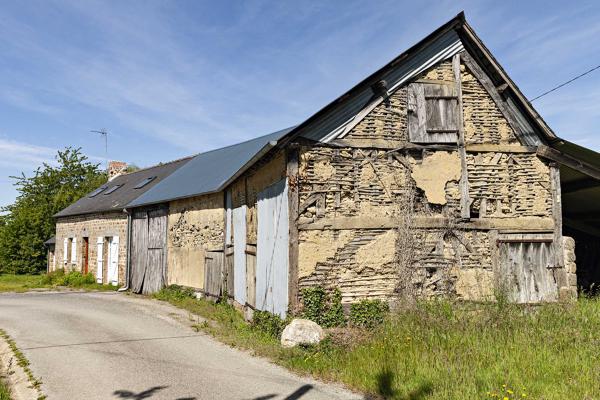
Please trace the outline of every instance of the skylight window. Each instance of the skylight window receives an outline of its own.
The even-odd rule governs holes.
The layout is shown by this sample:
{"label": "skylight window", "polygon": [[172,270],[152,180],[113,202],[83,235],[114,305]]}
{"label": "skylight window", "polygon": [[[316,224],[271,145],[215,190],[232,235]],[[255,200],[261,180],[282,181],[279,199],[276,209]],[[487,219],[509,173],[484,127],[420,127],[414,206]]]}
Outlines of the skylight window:
{"label": "skylight window", "polygon": [[134,189],[138,189],[142,188],[151,182],[157,177],[155,176],[151,177],[146,178],[138,183],[134,188]]}
{"label": "skylight window", "polygon": [[93,193],[90,193],[88,197],[91,198],[95,197],[107,188],[107,186],[102,186],[100,187],[92,192]]}
{"label": "skylight window", "polygon": [[105,193],[104,191],[104,195],[108,195],[112,193],[122,186],[123,185],[116,185],[109,188]]}

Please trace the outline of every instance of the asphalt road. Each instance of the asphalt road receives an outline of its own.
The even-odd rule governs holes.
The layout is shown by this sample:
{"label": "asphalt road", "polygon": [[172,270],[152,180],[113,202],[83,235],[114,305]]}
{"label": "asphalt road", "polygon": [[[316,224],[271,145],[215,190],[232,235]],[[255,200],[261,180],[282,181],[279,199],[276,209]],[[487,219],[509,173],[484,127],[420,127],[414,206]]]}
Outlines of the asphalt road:
{"label": "asphalt road", "polygon": [[161,302],[115,293],[36,292],[20,294],[0,294],[0,326],[12,336],[30,361],[33,374],[43,380],[42,389],[50,400],[85,399],[170,399],[174,400],[235,399],[286,399],[290,400],[337,399],[362,398],[338,387],[316,382],[310,379],[296,376],[264,360],[226,346],[205,335],[193,332],[189,314]]}

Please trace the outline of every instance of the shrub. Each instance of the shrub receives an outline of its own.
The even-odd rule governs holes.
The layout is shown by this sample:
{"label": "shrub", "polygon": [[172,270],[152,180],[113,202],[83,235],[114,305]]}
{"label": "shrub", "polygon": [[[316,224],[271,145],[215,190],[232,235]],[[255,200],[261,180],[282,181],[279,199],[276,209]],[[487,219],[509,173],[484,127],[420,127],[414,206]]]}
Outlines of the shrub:
{"label": "shrub", "polygon": [[177,285],[171,285],[166,287],[155,293],[152,296],[160,300],[169,301],[182,301],[189,298],[195,298],[195,294],[194,290],[190,288]]}
{"label": "shrub", "polygon": [[320,286],[306,288],[302,290],[303,308],[302,316],[307,319],[311,320],[326,328],[341,326],[345,324],[345,319],[343,309],[341,302],[341,293],[339,289],[334,289],[330,295]]}
{"label": "shrub", "polygon": [[357,303],[351,305],[349,320],[353,326],[362,327],[371,329],[383,323],[385,316],[389,311],[389,305],[381,300],[370,300],[364,299]]}
{"label": "shrub", "polygon": [[253,315],[252,325],[259,330],[272,336],[278,338],[287,324],[287,320],[282,319],[278,316],[269,312],[256,310]]}

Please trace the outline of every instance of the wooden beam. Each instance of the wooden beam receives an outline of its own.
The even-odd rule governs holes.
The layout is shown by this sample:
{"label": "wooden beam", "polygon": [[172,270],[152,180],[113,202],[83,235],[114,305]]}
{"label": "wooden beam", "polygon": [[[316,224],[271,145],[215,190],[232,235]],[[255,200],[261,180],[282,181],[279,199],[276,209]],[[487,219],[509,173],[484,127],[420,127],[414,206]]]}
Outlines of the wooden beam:
{"label": "wooden beam", "polygon": [[466,152],[495,152],[518,153],[536,153],[537,147],[514,145],[488,144],[466,144]]}
{"label": "wooden beam", "polygon": [[563,153],[555,149],[545,145],[539,145],[537,151],[537,155],[544,158],[557,162],[575,170],[585,174],[595,179],[600,179],[600,170],[573,157]]}
{"label": "wooden beam", "polygon": [[564,266],[564,257],[562,231],[562,205],[560,181],[560,173],[558,165],[552,164],[550,167],[550,183],[552,198],[552,216],[554,220],[553,244],[554,254],[555,268],[560,268],[560,270],[556,269],[554,271],[554,276],[559,288],[567,285],[567,278],[566,273],[563,268]]}
{"label": "wooden beam", "polygon": [[513,113],[509,110],[494,84],[485,72],[481,68],[478,63],[474,60],[468,52],[464,51],[459,54],[461,54],[462,60],[469,70],[482,85],[488,93],[500,111],[507,120],[517,136],[523,136],[524,134],[519,126]]}
{"label": "wooden beam", "polygon": [[561,191],[563,195],[565,194],[572,193],[600,186],[600,181],[592,178],[585,178],[587,179],[582,179],[565,183],[562,184]]}
{"label": "wooden beam", "polygon": [[299,146],[292,145],[288,146],[287,157],[287,169],[286,174],[288,181],[288,200],[289,234],[289,263],[288,288],[289,304],[288,308],[293,315],[296,311],[298,306],[299,289],[298,286],[298,261],[299,251],[298,247],[299,241],[298,221],[299,211]]}
{"label": "wooden beam", "polygon": [[[456,224],[447,218],[440,217],[416,216],[410,225],[417,229],[435,228],[446,229],[453,224],[458,228],[465,229],[490,230],[491,229],[525,231],[551,231],[555,228],[553,218],[535,217],[507,218],[488,218],[474,219]],[[316,220],[309,218],[300,218],[298,222],[298,230],[343,230],[366,229],[395,229],[403,222],[396,218],[367,216],[361,216],[359,217],[346,217],[320,218]]]}
{"label": "wooden beam", "polygon": [[461,165],[461,176],[459,184],[461,195],[460,203],[461,205],[461,216],[464,220],[470,218],[470,205],[471,203],[469,193],[468,171],[466,157],[465,140],[463,114],[461,72],[460,70],[461,58],[460,54],[455,54],[452,61],[455,85],[458,105],[457,106],[457,126],[458,130],[457,141],[458,149]]}

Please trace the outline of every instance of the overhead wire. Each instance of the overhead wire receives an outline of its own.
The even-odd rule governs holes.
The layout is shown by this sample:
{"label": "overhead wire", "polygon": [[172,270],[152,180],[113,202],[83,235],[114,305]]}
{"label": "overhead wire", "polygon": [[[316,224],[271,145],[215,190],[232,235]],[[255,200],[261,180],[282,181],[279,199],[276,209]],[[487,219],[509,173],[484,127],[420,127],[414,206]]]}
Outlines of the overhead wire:
{"label": "overhead wire", "polygon": [[567,85],[580,78],[598,69],[600,69],[600,65],[598,65],[593,68],[569,80],[545,92],[530,100],[530,102],[532,102]]}

